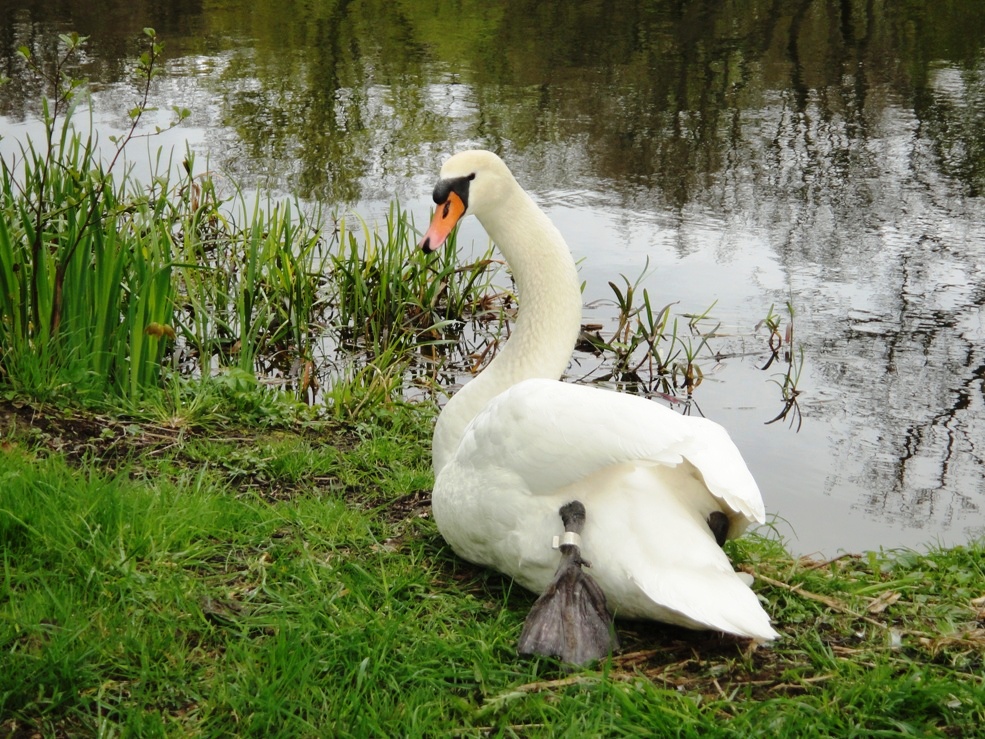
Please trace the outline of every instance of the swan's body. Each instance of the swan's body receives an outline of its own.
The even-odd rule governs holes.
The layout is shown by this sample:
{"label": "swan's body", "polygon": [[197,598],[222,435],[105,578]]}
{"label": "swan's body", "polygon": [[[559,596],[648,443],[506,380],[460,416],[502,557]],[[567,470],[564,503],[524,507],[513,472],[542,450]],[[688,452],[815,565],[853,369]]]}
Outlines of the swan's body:
{"label": "swan's body", "polygon": [[739,535],[749,523],[765,520],[761,495],[740,454],[723,429],[708,420],[683,416],[642,398],[558,381],[569,361],[580,326],[582,301],[574,262],[560,233],[517,183],[501,159],[488,152],[474,151],[455,155],[444,165],[434,197],[439,209],[421,247],[428,251],[438,247],[465,211],[475,214],[509,263],[520,294],[520,312],[508,342],[489,366],[450,400],[438,420],[432,447],[436,479],[431,503],[439,530],[457,554],[475,563],[493,567],[535,592],[542,592],[554,577],[560,557],[551,540],[564,531],[557,511],[570,501],[581,501],[587,511],[580,550],[616,616],[652,619],[694,628],[708,628],[762,640],[776,637],[766,613],[744,579],[735,573],[709,526],[709,517],[718,510],[728,517],[728,537]]}

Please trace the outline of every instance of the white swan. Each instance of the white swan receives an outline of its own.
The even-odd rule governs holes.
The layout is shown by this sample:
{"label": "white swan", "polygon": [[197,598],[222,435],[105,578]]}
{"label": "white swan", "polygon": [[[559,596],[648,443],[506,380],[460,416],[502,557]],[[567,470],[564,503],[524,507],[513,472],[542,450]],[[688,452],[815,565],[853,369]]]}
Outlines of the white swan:
{"label": "white swan", "polygon": [[508,262],[519,291],[520,309],[510,338],[487,368],[452,397],[439,417],[433,439],[434,470],[433,513],[440,532],[456,553],[471,562],[496,568],[538,594],[551,586],[561,557],[551,540],[565,531],[558,510],[570,501],[581,501],[586,511],[580,549],[615,616],[657,620],[696,629],[712,629],[764,641],[778,636],[756,595],[733,569],[716,538],[737,536],[752,522],[764,521],[764,507],[758,487],[725,430],[709,420],[684,416],[640,397],[558,381],[571,357],[581,321],[582,300],[574,261],[561,234],[521,187],[499,157],[487,151],[465,151],[445,162],[433,197],[438,209],[420,247],[429,252],[438,249],[463,215],[474,213]]}

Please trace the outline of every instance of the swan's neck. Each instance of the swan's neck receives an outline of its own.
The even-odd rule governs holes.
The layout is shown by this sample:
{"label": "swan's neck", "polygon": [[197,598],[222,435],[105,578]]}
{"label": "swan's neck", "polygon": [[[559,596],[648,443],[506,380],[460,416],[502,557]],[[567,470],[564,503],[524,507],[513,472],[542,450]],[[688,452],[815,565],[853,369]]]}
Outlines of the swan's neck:
{"label": "swan's neck", "polygon": [[532,378],[559,379],[569,362],[580,329],[582,305],[580,286],[574,261],[560,232],[518,185],[510,198],[493,213],[479,215],[480,221],[509,264],[519,293],[519,310],[510,338],[482,373],[465,385],[448,403],[439,417],[433,441],[433,458],[435,473],[442,469],[458,446],[469,423],[493,398],[516,383]]}

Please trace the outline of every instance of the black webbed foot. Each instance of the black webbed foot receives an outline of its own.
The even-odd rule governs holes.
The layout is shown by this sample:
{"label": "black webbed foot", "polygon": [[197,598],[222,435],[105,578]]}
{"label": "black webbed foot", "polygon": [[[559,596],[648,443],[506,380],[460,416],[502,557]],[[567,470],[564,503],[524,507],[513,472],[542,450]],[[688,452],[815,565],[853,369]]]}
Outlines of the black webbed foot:
{"label": "black webbed foot", "polygon": [[[521,654],[537,654],[559,658],[564,662],[582,664],[603,658],[618,647],[618,641],[612,629],[612,618],[607,609],[604,593],[591,576],[582,570],[582,566],[590,566],[581,559],[579,545],[564,541],[560,546],[561,560],[553,580],[531,608],[519,640],[518,649]],[[585,522],[585,508],[578,500],[562,506],[559,512],[566,532],[580,534]]]}
{"label": "black webbed foot", "polygon": [[724,546],[728,534],[729,526],[729,520],[727,515],[720,511],[713,511],[709,516],[707,522],[710,529],[714,536],[717,543],[720,547]]}

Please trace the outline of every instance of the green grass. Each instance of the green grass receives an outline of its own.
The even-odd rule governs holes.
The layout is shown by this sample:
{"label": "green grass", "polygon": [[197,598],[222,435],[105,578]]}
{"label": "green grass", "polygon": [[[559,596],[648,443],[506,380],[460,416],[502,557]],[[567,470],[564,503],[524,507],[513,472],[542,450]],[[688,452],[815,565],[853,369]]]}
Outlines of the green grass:
{"label": "green grass", "polygon": [[981,547],[871,554],[821,564],[791,559],[776,540],[742,539],[730,549],[735,562],[759,574],[758,588],[784,637],[772,647],[751,650],[740,640],[652,625],[620,624],[623,651],[604,664],[570,673],[551,661],[520,659],[513,649],[532,597],[499,576],[466,565],[446,550],[428,515],[430,411],[402,405],[362,425],[304,424],[259,432],[228,425],[177,429],[110,416],[98,416],[3,404],[4,438],[0,466],[0,644],[5,668],[0,675],[0,735],[268,736],[515,736],[785,736],[974,735],[985,718],[983,675],[985,553]]}

